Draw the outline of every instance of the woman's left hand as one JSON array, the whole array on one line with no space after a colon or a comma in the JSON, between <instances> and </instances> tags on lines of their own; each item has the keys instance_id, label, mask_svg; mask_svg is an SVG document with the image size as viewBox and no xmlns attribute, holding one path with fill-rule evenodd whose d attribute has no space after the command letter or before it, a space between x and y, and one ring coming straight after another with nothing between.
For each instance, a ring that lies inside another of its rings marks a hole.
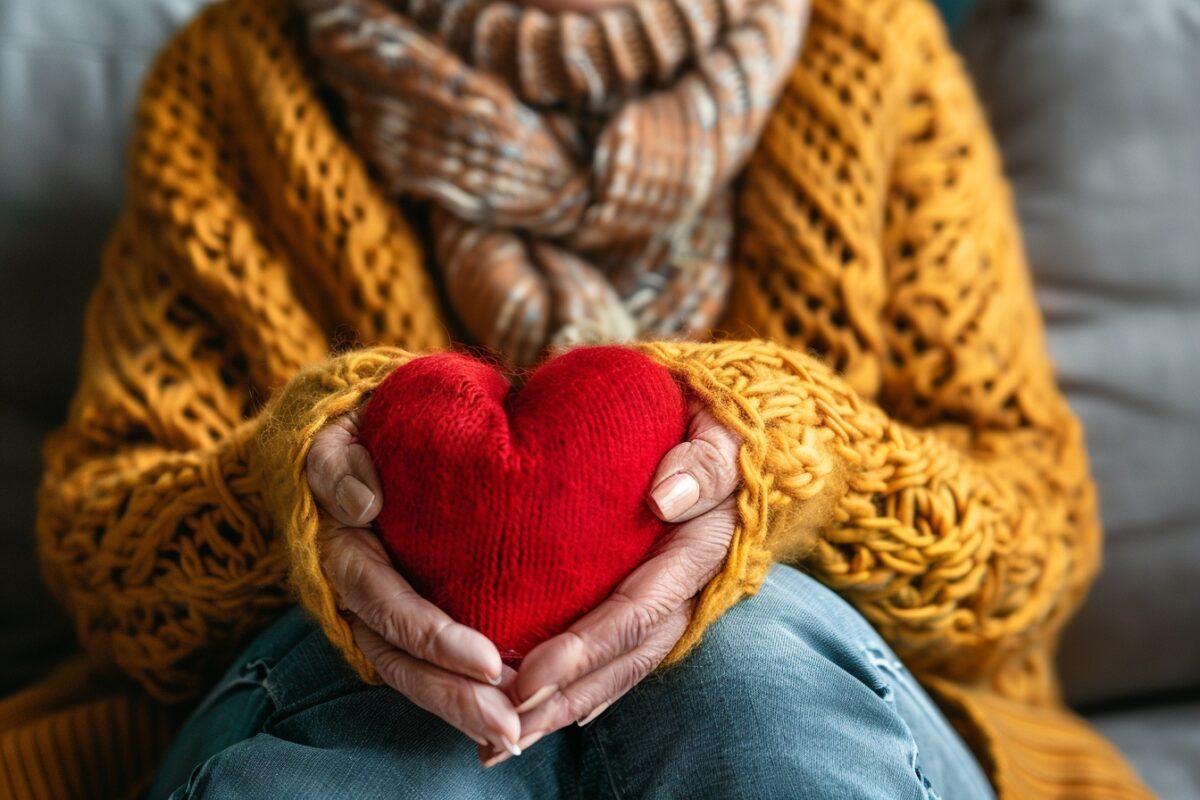
<instances>
[{"instance_id":1,"label":"woman's left hand","mask_svg":"<svg viewBox=\"0 0 1200 800\"><path fill-rule=\"evenodd\" d=\"M648 500L652 510L664 521L677 523L647 560L625 578L609 598L562 633L537 646L525 658L518 672L505 682L521 716L521 748L528 747L543 736L572 723L587 724L659 665L685 632L696 596L718 572L726 559L736 520L735 492L740 479L737 461L740 444L738 437L717 422L709 409L699 400L689 401L688 440L672 448L659 463ZM511 754L481 747L480 756L487 767L505 760Z\"/></svg>"}]
</instances>

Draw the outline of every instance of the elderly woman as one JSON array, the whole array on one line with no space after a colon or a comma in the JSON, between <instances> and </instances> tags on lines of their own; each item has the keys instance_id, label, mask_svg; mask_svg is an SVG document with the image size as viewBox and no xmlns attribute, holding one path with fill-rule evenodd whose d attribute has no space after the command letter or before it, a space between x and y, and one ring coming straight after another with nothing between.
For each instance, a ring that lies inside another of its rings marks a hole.
<instances>
[{"instance_id":1,"label":"elderly woman","mask_svg":"<svg viewBox=\"0 0 1200 800\"><path fill-rule=\"evenodd\" d=\"M1112 749L1060 705L1051 661L1057 634L1098 568L1100 534L1080 429L1054 385L999 162L970 89L931 7L914 0L740 0L454 0L227 0L208 9L165 49L148 79L137 117L127 209L114 233L87 317L82 381L66 425L49 441L38 531L47 575L94 663L130 675L155 702L129 691L61 715L54 729L22 741L23 781L54 796L53 773L111 792L137 773L88 756L115 740L154 764L164 704L202 699L158 767L151 797L546 797L1115 798L1146 794ZM671 372L690 400L688 437L660 463L646 502L670 526L667 540L603 602L510 668L493 642L421 597L391 563L371 528L387 498L359 433L359 411L388 374L420 354L461 343L486 347L513 366L536 365L567 347L621 341Z\"/></svg>"}]
</instances>

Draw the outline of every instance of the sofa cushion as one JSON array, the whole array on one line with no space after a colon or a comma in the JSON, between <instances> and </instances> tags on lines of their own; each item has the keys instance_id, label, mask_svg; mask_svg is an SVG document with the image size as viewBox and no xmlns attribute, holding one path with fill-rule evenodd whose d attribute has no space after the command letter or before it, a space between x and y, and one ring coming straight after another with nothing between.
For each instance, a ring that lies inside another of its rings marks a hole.
<instances>
[{"instance_id":1,"label":"sofa cushion","mask_svg":"<svg viewBox=\"0 0 1200 800\"><path fill-rule=\"evenodd\" d=\"M1193 800L1200 797L1200 718L1200 700L1106 713L1091 719L1098 730L1116 744L1131 761L1152 790L1163 800Z\"/></svg>"},{"instance_id":2,"label":"sofa cushion","mask_svg":"<svg viewBox=\"0 0 1200 800\"><path fill-rule=\"evenodd\" d=\"M1200 84L1200 3L1190 0L984 0L964 34L962 47L993 125L1014 187L1027 247L1061 382L1085 424L1106 530L1106 567L1084 608L1067 633L1060 658L1068 697L1079 703L1200 685L1200 395Z\"/></svg>"}]
</instances>

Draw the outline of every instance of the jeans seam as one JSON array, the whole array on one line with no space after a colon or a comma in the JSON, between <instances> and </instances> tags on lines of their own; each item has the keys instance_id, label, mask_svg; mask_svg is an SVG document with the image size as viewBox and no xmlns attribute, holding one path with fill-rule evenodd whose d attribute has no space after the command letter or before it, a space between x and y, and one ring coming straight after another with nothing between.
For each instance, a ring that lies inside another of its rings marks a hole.
<instances>
[{"instance_id":1,"label":"jeans seam","mask_svg":"<svg viewBox=\"0 0 1200 800\"><path fill-rule=\"evenodd\" d=\"M275 705L275 698L266 684L273 662L269 659L257 659L242 665L236 677L227 680L213 687L197 706L189 712L189 719L197 718L207 710L224 699L229 692L235 688L244 687L263 690L269 700Z\"/></svg>"},{"instance_id":2,"label":"jeans seam","mask_svg":"<svg viewBox=\"0 0 1200 800\"><path fill-rule=\"evenodd\" d=\"M269 734L276 730L276 726L298 711L317 705L334 696L346 696L352 693L376 688L363 683L356 678L352 680L344 678L296 698L288 698L287 703L282 703L275 693L265 685L274 705L274 710L263 723L262 731Z\"/></svg>"},{"instance_id":3,"label":"jeans seam","mask_svg":"<svg viewBox=\"0 0 1200 800\"><path fill-rule=\"evenodd\" d=\"M606 778L615 800L622 800L624 795L618 785L610 763L608 757L603 739L598 729L584 729L584 736L592 738L601 760Z\"/></svg>"},{"instance_id":4,"label":"jeans seam","mask_svg":"<svg viewBox=\"0 0 1200 800\"><path fill-rule=\"evenodd\" d=\"M904 683L899 680L899 672L908 670L894 655L890 657L869 641L859 641L859 649L865 658L877 680L886 689L883 693L875 690L897 717L908 733L911 744L910 765L924 793L926 800L941 800L940 795L920 766L920 747L907 720L901 715L896 700L897 684ZM917 702L920 713L928 717L929 711L924 702Z\"/></svg>"},{"instance_id":5,"label":"jeans seam","mask_svg":"<svg viewBox=\"0 0 1200 800\"><path fill-rule=\"evenodd\" d=\"M320 646L326 646L327 641L321 629L315 628L294 643L287 653L271 664L262 679L262 686L274 705L274 710L264 723L264 731L272 724L287 717L296 710L307 707L329 696L346 693L357 688L368 688L357 676L346 669L330 681L315 687L310 687L298 695L293 689L289 689L287 675L298 653L315 641ZM339 667L345 667L344 662L339 661Z\"/></svg>"}]
</instances>

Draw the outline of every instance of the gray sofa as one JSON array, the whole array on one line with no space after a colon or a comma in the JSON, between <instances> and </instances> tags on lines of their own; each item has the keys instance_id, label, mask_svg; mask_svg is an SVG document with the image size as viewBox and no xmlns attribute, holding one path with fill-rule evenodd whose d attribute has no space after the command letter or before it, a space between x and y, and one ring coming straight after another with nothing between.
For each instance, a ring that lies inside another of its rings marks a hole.
<instances>
[{"instance_id":1,"label":"gray sofa","mask_svg":"<svg viewBox=\"0 0 1200 800\"><path fill-rule=\"evenodd\" d=\"M1200 798L1200 489L1191 486L1200 475L1200 58L1200 1L1187 0L983 0L959 42L997 132L1010 173L1061 379L1087 426L1095 471L1101 485L1108 540L1107 569L1065 641L1062 660L1067 695L1131 756L1150 785L1167 798ZM31 535L40 438L63 416L75 376L83 303L94 277L102 241L120 204L122 157L136 87L155 49L203 0L4 0L0 5L0 414L5 445L0 452L0 624L0 695L36 678L70 648L70 630L37 580Z\"/></svg>"},{"instance_id":2,"label":"gray sofa","mask_svg":"<svg viewBox=\"0 0 1200 800\"><path fill-rule=\"evenodd\" d=\"M1060 381L1085 423L1106 533L1106 566L1085 607L1066 633L1060 659L1066 695L1133 759L1150 785L1167 798L1200 798L1200 467L1200 2L1189 0L984 0L959 41L997 136L1014 191Z\"/></svg>"}]
</instances>

